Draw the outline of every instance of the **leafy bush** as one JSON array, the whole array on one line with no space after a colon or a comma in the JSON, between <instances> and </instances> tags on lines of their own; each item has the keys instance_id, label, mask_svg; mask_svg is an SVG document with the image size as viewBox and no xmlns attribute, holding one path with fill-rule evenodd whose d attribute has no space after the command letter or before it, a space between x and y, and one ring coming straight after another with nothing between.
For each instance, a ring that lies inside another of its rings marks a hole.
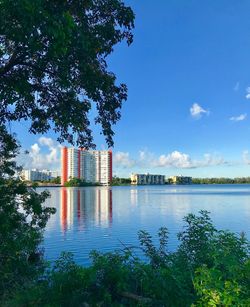
<instances>
[{"instance_id":1,"label":"leafy bush","mask_svg":"<svg viewBox=\"0 0 250 307\"><path fill-rule=\"evenodd\" d=\"M115 175L112 179L111 185L114 186L126 185L130 185L131 183L131 179L129 178L120 178L116 176Z\"/></svg>"},{"instance_id":2,"label":"leafy bush","mask_svg":"<svg viewBox=\"0 0 250 307\"><path fill-rule=\"evenodd\" d=\"M239 236L227 231L217 230L213 225L207 211L201 211L199 217L191 214L184 218L186 225L183 230L178 236L180 244L176 252L169 252L167 248L168 242L168 232L166 228L161 228L158 233L159 243L154 246L151 235L143 230L139 232L140 247L148 260L144 261L135 256L134 248L125 248L121 251L105 253L91 252L92 263L91 267L83 267L74 263L72 254L64 253L50 270L44 274L39 283L25 286L13 296L12 300L7 302L6 306L155 306L250 306L250 270L249 243L243 234Z\"/></svg>"},{"instance_id":3,"label":"leafy bush","mask_svg":"<svg viewBox=\"0 0 250 307\"><path fill-rule=\"evenodd\" d=\"M3 126L0 126L0 303L14 290L22 285L34 280L43 270L43 264L41 252L39 246L43 237L43 231L49 218L55 211L55 209L42 207L42 204L49 195L47 192L37 193L34 188L28 188L25 183L21 182L14 174L19 170L13 158L18 154L19 147L15 140L14 136L10 135Z\"/></svg>"},{"instance_id":4,"label":"leafy bush","mask_svg":"<svg viewBox=\"0 0 250 307\"><path fill-rule=\"evenodd\" d=\"M94 186L100 186L100 184L98 183L94 183L86 182L85 180L78 178L71 178L69 181L65 182L64 186L67 187L77 187Z\"/></svg>"}]
</instances>

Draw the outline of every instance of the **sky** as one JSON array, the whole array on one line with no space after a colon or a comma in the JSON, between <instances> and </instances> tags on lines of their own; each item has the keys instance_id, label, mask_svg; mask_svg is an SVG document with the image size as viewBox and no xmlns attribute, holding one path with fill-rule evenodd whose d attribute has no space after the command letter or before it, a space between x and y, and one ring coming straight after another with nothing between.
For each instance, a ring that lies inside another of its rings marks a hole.
<instances>
[{"instance_id":1,"label":"sky","mask_svg":"<svg viewBox=\"0 0 250 307\"><path fill-rule=\"evenodd\" d=\"M195 177L227 177L250 176L250 20L249 16L250 0L222 0L156 0L125 0L126 4L131 6L136 15L133 44L129 47L124 43L116 47L113 54L108 58L109 69L116 74L118 82L126 83L128 87L128 100L124 102L121 112L123 117L114 128L115 133L113 153L114 159L114 175L128 177L132 172L162 174L167 176L178 175L187 175ZM30 167L60 169L60 146L56 141L56 136L52 131L45 135L28 135L26 123L13 124L12 128L17 134L23 148L29 150L29 156L21 155L19 159L25 167ZM99 129L94 127L93 133L97 149L107 149L104 138L99 134Z\"/></svg>"}]
</instances>

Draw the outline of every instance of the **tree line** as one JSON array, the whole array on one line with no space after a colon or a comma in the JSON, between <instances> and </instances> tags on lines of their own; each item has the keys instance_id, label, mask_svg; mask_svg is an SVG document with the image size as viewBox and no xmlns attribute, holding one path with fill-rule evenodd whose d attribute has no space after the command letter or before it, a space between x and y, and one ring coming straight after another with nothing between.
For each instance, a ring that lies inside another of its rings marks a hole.
<instances>
[{"instance_id":1,"label":"tree line","mask_svg":"<svg viewBox=\"0 0 250 307\"><path fill-rule=\"evenodd\" d=\"M243 177L229 178L222 177L218 178L192 178L192 183L195 184L250 184L250 177Z\"/></svg>"}]
</instances>

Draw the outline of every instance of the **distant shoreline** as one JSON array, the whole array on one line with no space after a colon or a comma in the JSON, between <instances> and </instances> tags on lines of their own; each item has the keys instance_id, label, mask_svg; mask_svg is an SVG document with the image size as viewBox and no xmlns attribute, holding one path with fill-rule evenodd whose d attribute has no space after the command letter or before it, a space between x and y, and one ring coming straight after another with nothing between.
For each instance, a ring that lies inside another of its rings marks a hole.
<instances>
[{"instance_id":1,"label":"distant shoreline","mask_svg":"<svg viewBox=\"0 0 250 307\"><path fill-rule=\"evenodd\" d=\"M151 185L152 184L136 185L123 184L115 185L108 185L105 187L112 187L121 186L119 187L125 186L129 187L148 186L194 186L213 185L250 185L250 181L249 183L201 183L183 184L165 184L161 185L157 184ZM59 184L38 184L37 187L42 188L42 187L46 188L73 188L71 187L63 186ZM104 187L99 185L94 186L94 185L92 186L80 186L83 187ZM30 184L28 186L32 187L34 185ZM74 187L77 188L81 188L79 187Z\"/></svg>"}]
</instances>

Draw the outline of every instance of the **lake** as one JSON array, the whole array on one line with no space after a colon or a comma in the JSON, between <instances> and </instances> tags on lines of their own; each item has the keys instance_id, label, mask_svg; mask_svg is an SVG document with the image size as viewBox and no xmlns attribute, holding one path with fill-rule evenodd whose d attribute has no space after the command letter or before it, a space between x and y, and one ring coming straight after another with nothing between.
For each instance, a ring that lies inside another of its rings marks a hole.
<instances>
[{"instance_id":1,"label":"lake","mask_svg":"<svg viewBox=\"0 0 250 307\"><path fill-rule=\"evenodd\" d=\"M216 226L221 229L227 229L239 233L244 231L250 239L250 185L205 185L173 186L166 185L162 186L140 186L65 188L48 188L51 196L46 202L46 206L56 207L57 212L49 221L46 228L43 246L45 250L45 258L54 261L62 251L69 251L74 253L74 258L79 264L90 264L89 252L94 249L105 252L123 248L125 246L138 246L137 234L140 229L150 231L156 243L156 236L158 229L162 226L166 226L170 231L169 244L169 249L174 250L178 244L176 235L184 226L183 217L189 213L197 213L201 210L207 210L211 212L211 216ZM36 190L41 191L42 187Z\"/></svg>"}]
</instances>

